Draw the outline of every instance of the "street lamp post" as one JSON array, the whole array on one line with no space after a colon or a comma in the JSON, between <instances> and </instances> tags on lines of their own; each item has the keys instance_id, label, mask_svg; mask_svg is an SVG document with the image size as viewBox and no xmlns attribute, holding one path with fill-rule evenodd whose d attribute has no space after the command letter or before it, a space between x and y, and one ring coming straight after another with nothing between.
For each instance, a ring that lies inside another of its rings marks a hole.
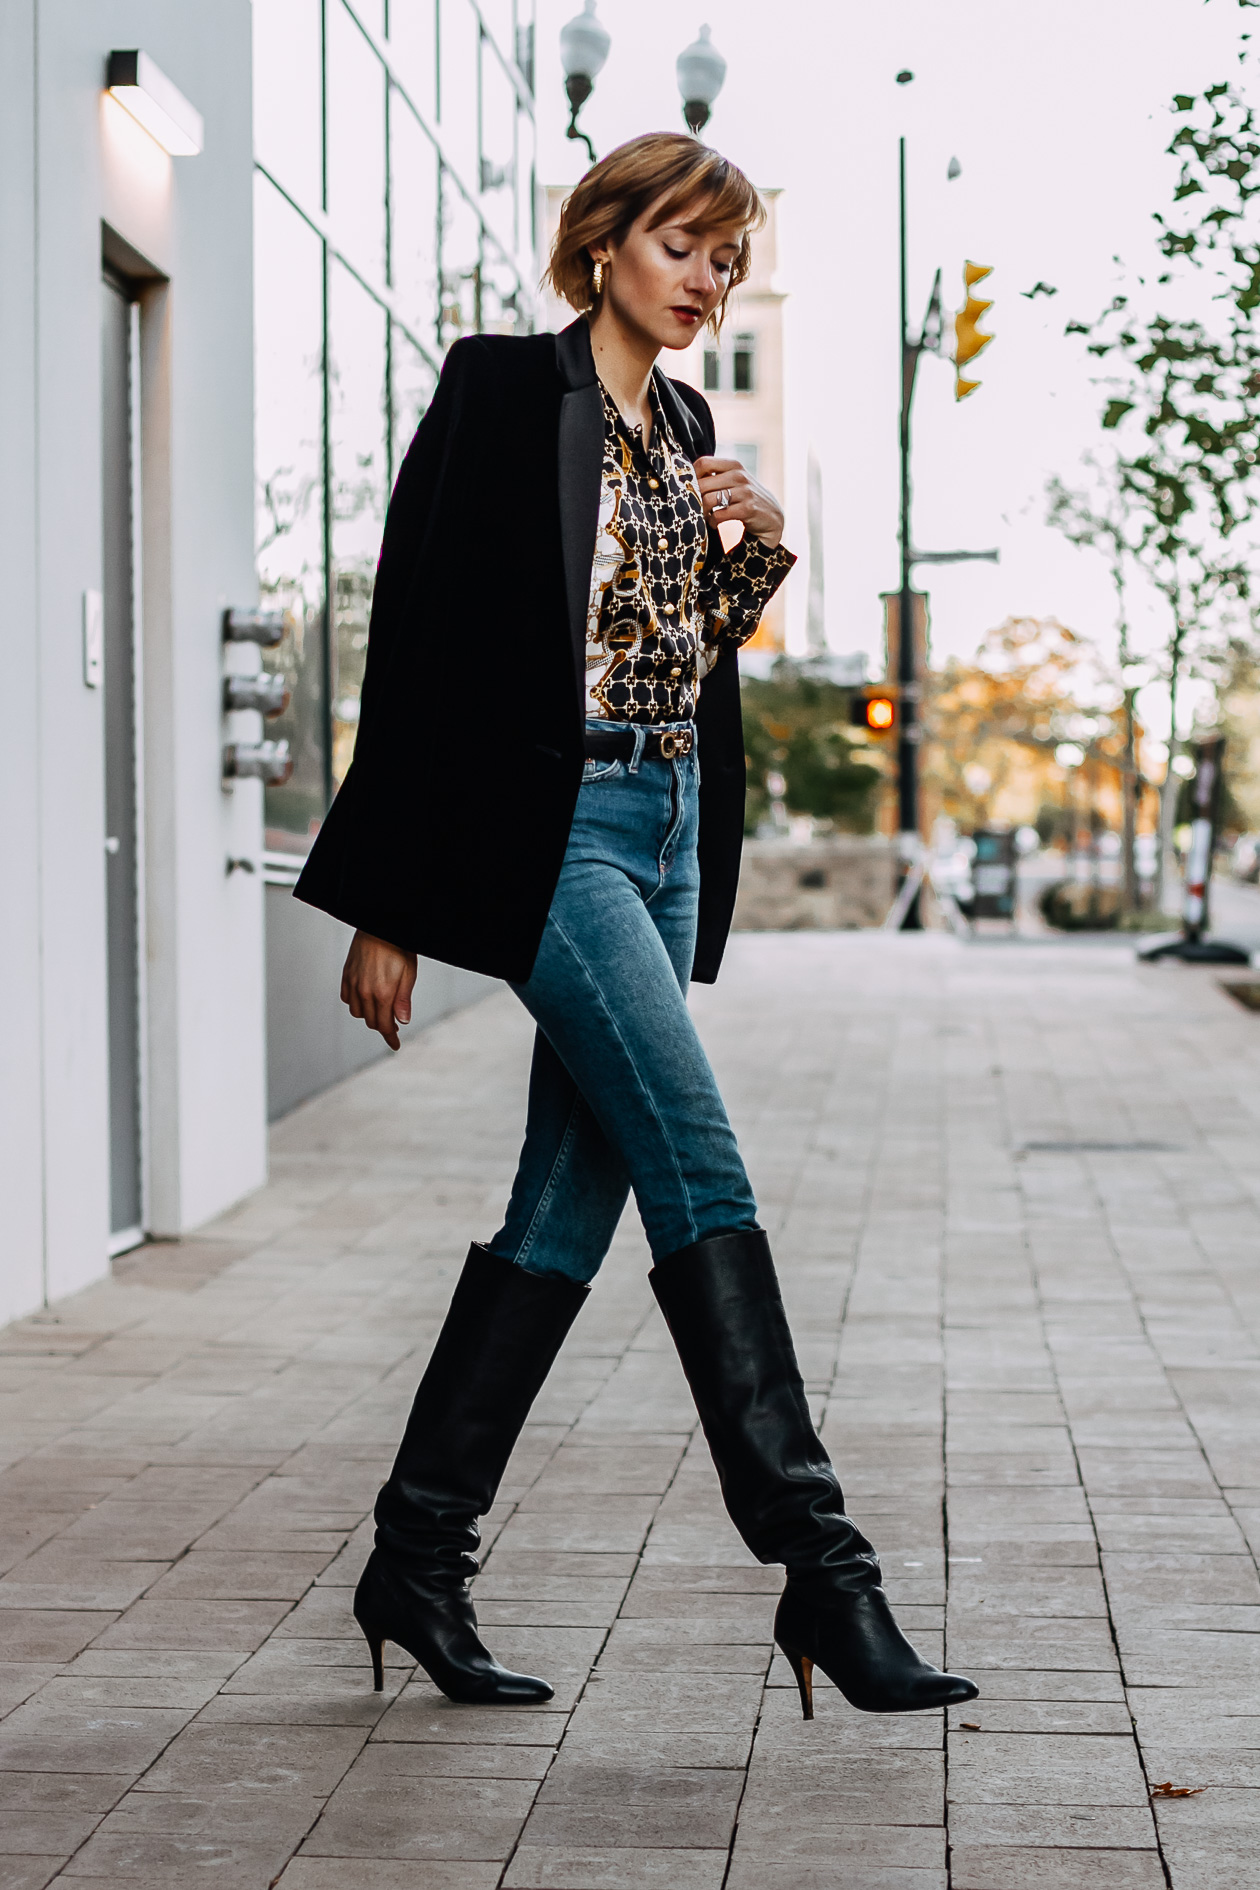
<instances>
[{"instance_id":1,"label":"street lamp post","mask_svg":"<svg viewBox=\"0 0 1260 1890\"><path fill-rule=\"evenodd\" d=\"M706 24L700 27L698 38L681 52L676 62L676 77L683 104L684 119L690 131L698 138L709 121L712 107L722 87L726 73L726 61L712 44L710 27Z\"/></svg>"},{"instance_id":2,"label":"street lamp post","mask_svg":"<svg viewBox=\"0 0 1260 1890\"><path fill-rule=\"evenodd\" d=\"M596 0L585 0L584 11L570 19L560 31L560 50L570 114L566 138L584 143L592 165L598 160L590 138L577 124L578 114L594 89L594 82L608 58L611 42L609 33L595 15ZM687 127L697 139L707 124L726 75L726 61L711 41L711 27L702 24L697 39L681 51L676 62L676 75Z\"/></svg>"},{"instance_id":3,"label":"street lamp post","mask_svg":"<svg viewBox=\"0 0 1260 1890\"><path fill-rule=\"evenodd\" d=\"M610 35L595 14L596 0L585 0L584 12L567 22L560 32L560 50L565 79L565 88L570 107L570 120L566 133L567 139L584 142L592 164L597 161L593 145L588 135L579 129L577 122L578 113L592 92L595 79L605 64L611 44Z\"/></svg>"}]
</instances>

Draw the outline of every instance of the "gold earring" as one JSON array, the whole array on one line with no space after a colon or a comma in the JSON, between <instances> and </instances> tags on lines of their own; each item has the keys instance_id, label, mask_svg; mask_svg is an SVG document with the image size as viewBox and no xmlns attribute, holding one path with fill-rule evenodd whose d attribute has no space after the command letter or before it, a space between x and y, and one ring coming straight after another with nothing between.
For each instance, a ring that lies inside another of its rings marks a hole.
<instances>
[{"instance_id":1,"label":"gold earring","mask_svg":"<svg viewBox=\"0 0 1260 1890\"><path fill-rule=\"evenodd\" d=\"M602 292L604 268L602 261L597 260L594 264L592 280L592 293L597 296Z\"/></svg>"}]
</instances>

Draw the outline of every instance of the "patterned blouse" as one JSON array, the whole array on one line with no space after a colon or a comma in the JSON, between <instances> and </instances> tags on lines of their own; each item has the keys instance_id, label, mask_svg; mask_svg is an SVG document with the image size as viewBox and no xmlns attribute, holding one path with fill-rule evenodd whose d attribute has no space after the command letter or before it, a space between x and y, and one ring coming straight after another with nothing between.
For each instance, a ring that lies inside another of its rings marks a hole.
<instances>
[{"instance_id":1,"label":"patterned blouse","mask_svg":"<svg viewBox=\"0 0 1260 1890\"><path fill-rule=\"evenodd\" d=\"M694 469L665 420L653 382L650 394L654 416L650 445L644 447L642 427L631 430L605 388L605 443L598 528L587 623L586 674L588 719L647 724L686 722L694 716L700 683L725 647L733 650L752 637L764 609L796 559L780 546L772 550L749 533L725 555L713 555Z\"/></svg>"}]
</instances>

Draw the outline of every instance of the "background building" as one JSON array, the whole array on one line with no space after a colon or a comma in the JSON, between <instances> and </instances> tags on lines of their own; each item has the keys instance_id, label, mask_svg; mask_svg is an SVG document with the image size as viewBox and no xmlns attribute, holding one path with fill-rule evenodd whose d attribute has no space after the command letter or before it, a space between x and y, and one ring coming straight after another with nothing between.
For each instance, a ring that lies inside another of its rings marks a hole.
<instances>
[{"instance_id":1,"label":"background building","mask_svg":"<svg viewBox=\"0 0 1260 1890\"><path fill-rule=\"evenodd\" d=\"M451 340L468 329L531 327L535 256L531 9L501 0L365 0L217 0L212 8L145 0L24 0L0 9L0 62L7 84L0 124L0 551L6 575L6 740L0 753L3 1029L0 1074L0 1320L24 1313L101 1275L110 1256L147 1235L179 1236L265 1179L267 1118L380 1049L336 1004L345 929L293 902L287 885L352 751L372 576L389 483ZM277 725L224 704L225 677L263 662L283 670L292 701ZM294 777L266 796L258 779L224 779L224 748L268 735L291 741ZM255 606L260 592L294 617L278 651L223 640L224 611ZM146 54L148 130L105 85L112 51ZM425 965L417 992L419 1021L483 988L483 981Z\"/></svg>"}]
</instances>

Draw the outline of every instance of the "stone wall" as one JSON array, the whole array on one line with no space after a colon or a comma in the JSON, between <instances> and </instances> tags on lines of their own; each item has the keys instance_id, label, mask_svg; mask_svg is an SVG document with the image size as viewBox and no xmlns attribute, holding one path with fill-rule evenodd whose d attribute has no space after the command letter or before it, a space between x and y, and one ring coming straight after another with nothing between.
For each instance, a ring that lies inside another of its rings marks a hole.
<instances>
[{"instance_id":1,"label":"stone wall","mask_svg":"<svg viewBox=\"0 0 1260 1890\"><path fill-rule=\"evenodd\" d=\"M896 894L896 844L886 836L841 835L797 844L773 839L746 840L733 928L750 931L847 930L880 926Z\"/></svg>"}]
</instances>

